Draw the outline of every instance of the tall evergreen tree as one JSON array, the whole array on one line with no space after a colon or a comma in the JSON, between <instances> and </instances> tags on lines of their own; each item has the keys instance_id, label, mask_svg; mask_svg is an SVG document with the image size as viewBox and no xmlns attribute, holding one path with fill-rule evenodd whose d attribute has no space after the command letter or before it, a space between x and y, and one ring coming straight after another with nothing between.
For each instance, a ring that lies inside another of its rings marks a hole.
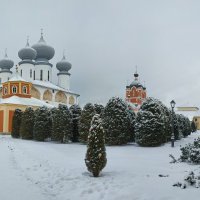
<instances>
[{"instance_id":1,"label":"tall evergreen tree","mask_svg":"<svg viewBox=\"0 0 200 200\"><path fill-rule=\"evenodd\" d=\"M28 107L28 109L27 107L22 115L22 117L20 129L20 135L22 139L33 139L33 133L34 117L34 110L30 107Z\"/></svg>"},{"instance_id":2,"label":"tall evergreen tree","mask_svg":"<svg viewBox=\"0 0 200 200\"><path fill-rule=\"evenodd\" d=\"M185 137L185 117L181 114L176 114L177 121L179 129L179 134L178 139L180 139L184 137Z\"/></svg>"},{"instance_id":3,"label":"tall evergreen tree","mask_svg":"<svg viewBox=\"0 0 200 200\"><path fill-rule=\"evenodd\" d=\"M129 134L128 138L129 136L128 142L134 142L135 140L135 123L136 115L133 109L129 106L128 107L129 121Z\"/></svg>"},{"instance_id":4,"label":"tall evergreen tree","mask_svg":"<svg viewBox=\"0 0 200 200\"><path fill-rule=\"evenodd\" d=\"M185 123L187 128L186 129L186 135L185 133L186 136L190 135L192 131L191 124L191 123L188 117L185 117Z\"/></svg>"},{"instance_id":5,"label":"tall evergreen tree","mask_svg":"<svg viewBox=\"0 0 200 200\"><path fill-rule=\"evenodd\" d=\"M161 102L156 99L152 98L147 98L145 102L142 105L138 113L137 112L135 127L135 133L136 141L139 145L144 146L158 146L165 142L166 140L164 126L165 128L165 120L163 110L160 103Z\"/></svg>"},{"instance_id":6,"label":"tall evergreen tree","mask_svg":"<svg viewBox=\"0 0 200 200\"><path fill-rule=\"evenodd\" d=\"M192 132L196 132L197 131L197 127L194 121L194 119L191 123L191 130Z\"/></svg>"},{"instance_id":7,"label":"tall evergreen tree","mask_svg":"<svg viewBox=\"0 0 200 200\"><path fill-rule=\"evenodd\" d=\"M61 104L57 107L59 108L55 110L52 116L52 134L51 139L55 141L57 141L63 143L67 142L71 139L72 131L72 117L70 112L67 106Z\"/></svg>"},{"instance_id":8,"label":"tall evergreen tree","mask_svg":"<svg viewBox=\"0 0 200 200\"><path fill-rule=\"evenodd\" d=\"M130 119L128 111L128 107L126 103L121 99L117 97L112 97L114 98L111 98L105 107L103 115L103 125L105 132L105 138L106 144L111 145L118 145L127 144L127 143L130 139L129 135L130 125Z\"/></svg>"},{"instance_id":9,"label":"tall evergreen tree","mask_svg":"<svg viewBox=\"0 0 200 200\"><path fill-rule=\"evenodd\" d=\"M93 117L95 114L95 110L93 104L89 103L87 103L84 107L81 114L79 125L79 141L83 143L87 143L88 132L89 132L91 121Z\"/></svg>"},{"instance_id":10,"label":"tall evergreen tree","mask_svg":"<svg viewBox=\"0 0 200 200\"><path fill-rule=\"evenodd\" d=\"M102 125L102 121L99 115L97 113L93 118L91 123L91 127L89 132L88 139L87 151L85 161L88 171L92 173L94 177L98 177L99 175L99 174L106 165L107 161L106 156L105 142L103 126Z\"/></svg>"},{"instance_id":11,"label":"tall evergreen tree","mask_svg":"<svg viewBox=\"0 0 200 200\"><path fill-rule=\"evenodd\" d=\"M79 140L79 131L78 127L79 123L82 110L81 109L79 105L74 104L74 106L73 104L70 108L70 110L72 114L72 120L73 126L72 135L72 139L71 137L72 142L78 142Z\"/></svg>"},{"instance_id":12,"label":"tall evergreen tree","mask_svg":"<svg viewBox=\"0 0 200 200\"><path fill-rule=\"evenodd\" d=\"M173 120L174 124L174 132L175 140L179 140L183 137L180 127L179 121L178 118L179 120L179 115L175 113L173 114L173 118L174 122Z\"/></svg>"},{"instance_id":13,"label":"tall evergreen tree","mask_svg":"<svg viewBox=\"0 0 200 200\"><path fill-rule=\"evenodd\" d=\"M170 110L162 103L161 104L162 111L163 113L164 127L163 126L164 130L165 142L171 141L172 129L172 118Z\"/></svg>"},{"instance_id":14,"label":"tall evergreen tree","mask_svg":"<svg viewBox=\"0 0 200 200\"><path fill-rule=\"evenodd\" d=\"M16 109L14 112L12 122L12 127L11 136L14 138L19 138L20 136L20 126L21 122L22 112L20 109Z\"/></svg>"},{"instance_id":15,"label":"tall evergreen tree","mask_svg":"<svg viewBox=\"0 0 200 200\"><path fill-rule=\"evenodd\" d=\"M95 112L101 116L102 115L104 110L104 106L101 104L96 104L98 103L94 104Z\"/></svg>"},{"instance_id":16,"label":"tall evergreen tree","mask_svg":"<svg viewBox=\"0 0 200 200\"><path fill-rule=\"evenodd\" d=\"M35 117L33 131L33 138L38 141L43 141L48 138L50 137L51 133L51 113L48 108L43 106L37 109L36 109L35 113Z\"/></svg>"}]
</instances>

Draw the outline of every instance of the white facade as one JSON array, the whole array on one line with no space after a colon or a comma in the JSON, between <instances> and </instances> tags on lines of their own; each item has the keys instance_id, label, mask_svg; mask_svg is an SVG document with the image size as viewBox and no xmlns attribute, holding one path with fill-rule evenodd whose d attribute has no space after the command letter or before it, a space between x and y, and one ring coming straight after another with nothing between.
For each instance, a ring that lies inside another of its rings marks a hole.
<instances>
[{"instance_id":1,"label":"white facade","mask_svg":"<svg viewBox=\"0 0 200 200\"><path fill-rule=\"evenodd\" d=\"M58 80L58 85L52 83L52 69L54 66L49 62L54 56L55 52L54 48L48 45L45 41L43 37L43 33L41 31L41 37L39 41L30 48L29 43L28 39L25 47L19 50L18 55L21 60L17 68L18 74L26 81L32 83L31 96L37 99L39 99L51 104L56 105L60 103L69 105L78 104L78 99L79 95L71 91L70 90L70 73L68 72L71 68L71 64L66 60L63 54L63 59L56 64L56 68L58 69L59 73L57 74ZM0 61L0 69L1 67L0 75L0 79L2 83L7 81L12 75L10 70L13 66L14 62L7 57L7 53L5 53L5 58Z\"/></svg>"},{"instance_id":2,"label":"white facade","mask_svg":"<svg viewBox=\"0 0 200 200\"><path fill-rule=\"evenodd\" d=\"M52 82L52 67L49 65L42 64L38 65L39 64L35 65L35 80L46 81Z\"/></svg>"},{"instance_id":3,"label":"white facade","mask_svg":"<svg viewBox=\"0 0 200 200\"><path fill-rule=\"evenodd\" d=\"M21 63L23 64L19 64L18 69L18 71L22 78L27 79L25 80L30 81L34 80L34 64L28 63Z\"/></svg>"},{"instance_id":4,"label":"white facade","mask_svg":"<svg viewBox=\"0 0 200 200\"><path fill-rule=\"evenodd\" d=\"M65 74L59 73L58 76L58 86L60 86L60 87L65 89L66 90L70 90L70 74Z\"/></svg>"},{"instance_id":5,"label":"white facade","mask_svg":"<svg viewBox=\"0 0 200 200\"><path fill-rule=\"evenodd\" d=\"M53 88L40 85L35 85L33 81L33 85L35 89L36 88L40 93L40 100L44 100L46 102L56 106L61 103L62 104L72 105L71 101L70 103L70 98L74 97L74 103L72 104L77 104L79 103L78 100L79 95L69 92L68 92L64 90L61 89L63 88ZM61 92L66 96L66 103L60 102L59 103L56 99L56 95ZM45 98L45 92L48 90L52 95L52 100L47 100L43 99Z\"/></svg>"},{"instance_id":6,"label":"white facade","mask_svg":"<svg viewBox=\"0 0 200 200\"><path fill-rule=\"evenodd\" d=\"M5 82L9 80L12 75L12 73L7 71L1 71L0 74L0 84Z\"/></svg>"}]
</instances>

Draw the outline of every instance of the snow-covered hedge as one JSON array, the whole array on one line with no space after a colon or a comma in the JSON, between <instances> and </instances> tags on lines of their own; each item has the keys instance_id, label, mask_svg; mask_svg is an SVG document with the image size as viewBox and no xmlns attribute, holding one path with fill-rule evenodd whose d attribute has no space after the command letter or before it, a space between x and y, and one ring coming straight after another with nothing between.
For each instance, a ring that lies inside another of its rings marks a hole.
<instances>
[{"instance_id":1,"label":"snow-covered hedge","mask_svg":"<svg viewBox=\"0 0 200 200\"><path fill-rule=\"evenodd\" d=\"M105 107L103 115L103 128L104 126L106 144L111 145L118 145L127 144L130 140L130 135L129 137L130 129L130 124L131 126L130 120L130 116L128 112L128 104L118 97L114 97L110 99Z\"/></svg>"},{"instance_id":2,"label":"snow-covered hedge","mask_svg":"<svg viewBox=\"0 0 200 200\"><path fill-rule=\"evenodd\" d=\"M72 125L73 123L72 134L71 141L74 142L78 142L79 140L79 131L78 127L80 120L81 113L82 111L80 106L75 104L76 105L73 105L70 107L70 111L72 115Z\"/></svg>"},{"instance_id":3,"label":"snow-covered hedge","mask_svg":"<svg viewBox=\"0 0 200 200\"><path fill-rule=\"evenodd\" d=\"M107 161L106 157L105 140L104 130L102 125L102 121L99 114L95 114L92 120L90 129L88 137L87 153L86 154L85 162L88 169L88 171L92 173L94 177L98 177L100 172L106 165Z\"/></svg>"},{"instance_id":4,"label":"snow-covered hedge","mask_svg":"<svg viewBox=\"0 0 200 200\"><path fill-rule=\"evenodd\" d=\"M87 143L88 134L89 132L90 126L92 119L95 114L95 109L93 104L89 103L87 103L84 107L81 114L79 124L79 141L83 143Z\"/></svg>"},{"instance_id":5,"label":"snow-covered hedge","mask_svg":"<svg viewBox=\"0 0 200 200\"><path fill-rule=\"evenodd\" d=\"M20 130L20 137L23 139L29 139L29 140L33 139L33 133L34 117L34 111L31 107L27 107L29 108L26 108L22 115Z\"/></svg>"},{"instance_id":6,"label":"snow-covered hedge","mask_svg":"<svg viewBox=\"0 0 200 200\"><path fill-rule=\"evenodd\" d=\"M166 141L165 131L165 127L166 117L164 114L163 109L163 104L159 101L157 99L151 98L147 98L145 102L142 105L136 117L135 130L135 135L136 141L139 145L144 146L156 146L160 145Z\"/></svg>"},{"instance_id":7,"label":"snow-covered hedge","mask_svg":"<svg viewBox=\"0 0 200 200\"><path fill-rule=\"evenodd\" d=\"M72 131L72 117L71 113L68 108L67 106L60 104L57 109L54 110L54 112L52 112L52 129L51 138L54 142L55 141L63 143L68 142L70 139L71 141Z\"/></svg>"},{"instance_id":8,"label":"snow-covered hedge","mask_svg":"<svg viewBox=\"0 0 200 200\"><path fill-rule=\"evenodd\" d=\"M139 145L144 146L156 146L161 145L161 144L171 140L172 130L172 112L160 101L156 99L152 98L147 98L142 105L136 117L135 128L135 133L136 141ZM191 129L190 122L188 118L182 115L177 114L173 114L174 132L175 140L181 139L182 137L186 137L191 133Z\"/></svg>"},{"instance_id":9,"label":"snow-covered hedge","mask_svg":"<svg viewBox=\"0 0 200 200\"><path fill-rule=\"evenodd\" d=\"M181 153L180 160L183 162L187 162L196 164L200 164L200 138L199 138L195 140L194 140L193 144L188 144L184 147L181 148L180 151L181 149Z\"/></svg>"},{"instance_id":10,"label":"snow-covered hedge","mask_svg":"<svg viewBox=\"0 0 200 200\"><path fill-rule=\"evenodd\" d=\"M16 109L14 112L13 118L12 121L12 127L11 136L14 138L19 138L20 136L20 126L21 122L22 112L20 109Z\"/></svg>"},{"instance_id":11,"label":"snow-covered hedge","mask_svg":"<svg viewBox=\"0 0 200 200\"><path fill-rule=\"evenodd\" d=\"M51 114L48 108L43 106L43 107L36 109L35 113L35 117L33 131L33 138L38 141L43 141L48 138L50 137L51 131L52 127L51 129L52 123Z\"/></svg>"}]
</instances>

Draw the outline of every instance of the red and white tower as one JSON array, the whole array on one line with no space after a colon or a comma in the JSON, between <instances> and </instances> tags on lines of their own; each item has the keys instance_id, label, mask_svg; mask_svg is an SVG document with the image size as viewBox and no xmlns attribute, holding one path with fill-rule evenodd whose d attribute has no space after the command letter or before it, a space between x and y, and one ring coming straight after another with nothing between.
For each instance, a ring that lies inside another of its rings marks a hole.
<instances>
[{"instance_id":1,"label":"red and white tower","mask_svg":"<svg viewBox=\"0 0 200 200\"><path fill-rule=\"evenodd\" d=\"M133 107L134 111L136 111L137 112L145 99L146 99L147 94L146 93L146 87L139 82L139 75L136 69L136 72L134 74L134 80L130 85L126 86L126 101L130 103L129 104Z\"/></svg>"}]
</instances>

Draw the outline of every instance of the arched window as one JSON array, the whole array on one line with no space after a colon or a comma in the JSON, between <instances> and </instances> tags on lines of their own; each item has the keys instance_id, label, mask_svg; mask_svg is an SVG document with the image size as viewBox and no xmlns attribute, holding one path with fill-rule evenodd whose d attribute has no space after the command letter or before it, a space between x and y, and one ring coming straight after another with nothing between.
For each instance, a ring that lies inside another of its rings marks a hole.
<instances>
[{"instance_id":1,"label":"arched window","mask_svg":"<svg viewBox=\"0 0 200 200\"><path fill-rule=\"evenodd\" d=\"M34 81L35 79L35 69L34 71Z\"/></svg>"},{"instance_id":2,"label":"arched window","mask_svg":"<svg viewBox=\"0 0 200 200\"><path fill-rule=\"evenodd\" d=\"M30 69L30 78L32 78L32 69Z\"/></svg>"},{"instance_id":3,"label":"arched window","mask_svg":"<svg viewBox=\"0 0 200 200\"><path fill-rule=\"evenodd\" d=\"M15 94L17 93L17 88L14 84L14 86L12 86L12 93Z\"/></svg>"},{"instance_id":4,"label":"arched window","mask_svg":"<svg viewBox=\"0 0 200 200\"><path fill-rule=\"evenodd\" d=\"M73 96L70 96L69 99L69 104L72 105L75 103L75 100Z\"/></svg>"},{"instance_id":5,"label":"arched window","mask_svg":"<svg viewBox=\"0 0 200 200\"><path fill-rule=\"evenodd\" d=\"M21 77L22 75L22 69L21 71Z\"/></svg>"},{"instance_id":6,"label":"arched window","mask_svg":"<svg viewBox=\"0 0 200 200\"><path fill-rule=\"evenodd\" d=\"M22 91L24 94L27 94L27 86L23 86Z\"/></svg>"},{"instance_id":7,"label":"arched window","mask_svg":"<svg viewBox=\"0 0 200 200\"><path fill-rule=\"evenodd\" d=\"M4 94L5 95L6 95L8 91L7 87L4 87L4 92L3 90Z\"/></svg>"}]
</instances>

